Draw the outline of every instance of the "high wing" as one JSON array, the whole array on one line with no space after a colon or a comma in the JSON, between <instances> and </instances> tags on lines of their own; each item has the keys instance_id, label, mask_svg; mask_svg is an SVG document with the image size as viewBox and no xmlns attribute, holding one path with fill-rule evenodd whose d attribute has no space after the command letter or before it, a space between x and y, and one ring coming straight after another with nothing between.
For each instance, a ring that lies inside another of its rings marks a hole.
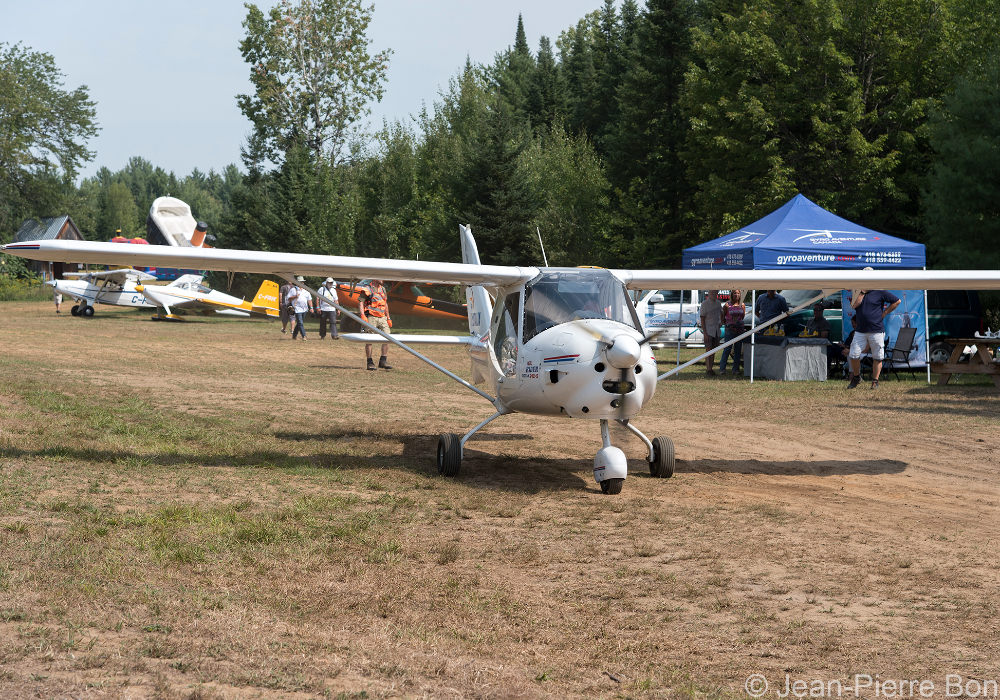
<instances>
[{"instance_id":1,"label":"high wing","mask_svg":"<svg viewBox=\"0 0 1000 700\"><path fill-rule=\"evenodd\" d=\"M114 270L79 273L65 273L63 276L67 278L72 278L93 283L104 281L119 285L123 284L130 279L137 281L148 281L157 280L156 276L142 271L129 268L123 268Z\"/></svg>"},{"instance_id":2,"label":"high wing","mask_svg":"<svg viewBox=\"0 0 1000 700\"><path fill-rule=\"evenodd\" d=\"M1000 290L1000 272L989 270L790 270L615 270L611 271L631 289L785 289L857 289Z\"/></svg>"},{"instance_id":3,"label":"high wing","mask_svg":"<svg viewBox=\"0 0 1000 700\"><path fill-rule=\"evenodd\" d=\"M34 260L204 269L265 274L297 275L358 280L365 278L470 285L503 286L529 281L539 273L538 268L330 256L221 249L179 248L163 246L123 246L119 244L78 241L51 240L7 244L2 250L9 254ZM611 271L631 289L723 289L735 287L753 289L939 289L1000 290L1000 272L977 270L713 270L622 270Z\"/></svg>"},{"instance_id":4,"label":"high wing","mask_svg":"<svg viewBox=\"0 0 1000 700\"><path fill-rule=\"evenodd\" d=\"M282 253L225 249L177 248L165 246L123 246L119 244L78 241L51 240L7 244L2 251L23 258L48 261L69 261L82 263L169 267L248 273L329 277L344 280L357 280L369 278L415 282L434 282L453 284L504 286L532 279L538 269L481 265Z\"/></svg>"}]
</instances>

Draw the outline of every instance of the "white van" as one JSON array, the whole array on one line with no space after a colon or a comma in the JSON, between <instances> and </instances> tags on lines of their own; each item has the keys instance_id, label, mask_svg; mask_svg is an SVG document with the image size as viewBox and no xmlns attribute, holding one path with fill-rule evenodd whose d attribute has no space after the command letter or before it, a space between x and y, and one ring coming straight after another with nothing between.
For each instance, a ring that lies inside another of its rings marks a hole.
<instances>
[{"instance_id":1,"label":"white van","mask_svg":"<svg viewBox=\"0 0 1000 700\"><path fill-rule=\"evenodd\" d=\"M700 324L699 311L701 303L707 296L707 290L657 290L644 292L636 303L636 309L647 336L659 330L659 332L650 343L655 348L660 348L678 345L678 334L681 347L704 347L704 340ZM728 299L728 290L721 290L718 295L719 302L726 303Z\"/></svg>"}]
</instances>

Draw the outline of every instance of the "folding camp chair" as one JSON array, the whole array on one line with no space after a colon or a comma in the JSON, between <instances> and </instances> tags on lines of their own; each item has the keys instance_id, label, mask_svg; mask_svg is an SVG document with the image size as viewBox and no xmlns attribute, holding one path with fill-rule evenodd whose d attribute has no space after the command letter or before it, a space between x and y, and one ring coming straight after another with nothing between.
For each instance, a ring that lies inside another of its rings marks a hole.
<instances>
[{"instance_id":1,"label":"folding camp chair","mask_svg":"<svg viewBox=\"0 0 1000 700\"><path fill-rule=\"evenodd\" d=\"M900 329L895 341L894 345L891 349L887 349L885 372L891 372L899 379L896 367L897 363L906 362L906 368L910 371L911 376L915 378L914 370L910 365L909 356L912 351L912 346L916 332L916 328L910 327L905 327Z\"/></svg>"}]
</instances>

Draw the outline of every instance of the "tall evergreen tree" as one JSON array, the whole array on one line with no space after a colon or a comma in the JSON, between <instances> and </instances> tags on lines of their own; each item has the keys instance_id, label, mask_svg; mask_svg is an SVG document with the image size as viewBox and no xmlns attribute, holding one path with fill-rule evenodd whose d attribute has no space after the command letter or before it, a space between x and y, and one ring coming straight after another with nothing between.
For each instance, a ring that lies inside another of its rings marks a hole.
<instances>
[{"instance_id":1,"label":"tall evergreen tree","mask_svg":"<svg viewBox=\"0 0 1000 700\"><path fill-rule=\"evenodd\" d=\"M530 101L536 70L535 61L529 49L521 15L519 14L514 47L498 55L495 60L492 72L497 92L509 105L515 118L520 121L527 121L530 117Z\"/></svg>"},{"instance_id":2,"label":"tall evergreen tree","mask_svg":"<svg viewBox=\"0 0 1000 700\"><path fill-rule=\"evenodd\" d=\"M679 153L686 130L680 103L680 93L691 52L690 30L693 13L693 0L650 0L635 33L635 57L617 92L617 102L620 115L613 130L606 139L610 179L621 194L619 201L624 217L625 239L638 238L637 252L646 264L673 262L686 242L682 235L684 206L687 195L685 172Z\"/></svg>"},{"instance_id":3,"label":"tall evergreen tree","mask_svg":"<svg viewBox=\"0 0 1000 700\"><path fill-rule=\"evenodd\" d=\"M531 224L540 206L539 198L531 184L526 170L521 166L520 157L530 143L530 134L525 126L518 124L504 101L497 99L491 108L481 131L471 135L467 143L464 164L453 184L457 202L456 215L472 225L483 261L488 264L519 265L537 263L536 247Z\"/></svg>"},{"instance_id":4,"label":"tall evergreen tree","mask_svg":"<svg viewBox=\"0 0 1000 700\"><path fill-rule=\"evenodd\" d=\"M943 108L934 113L932 121L932 143L938 159L929 177L923 203L926 214L927 238L932 262L943 267L1000 269L1000 53L993 53L981 68L958 80L954 90L945 98Z\"/></svg>"},{"instance_id":5,"label":"tall evergreen tree","mask_svg":"<svg viewBox=\"0 0 1000 700\"><path fill-rule=\"evenodd\" d=\"M591 36L587 20L580 20L573 35L573 40L566 66L567 83L570 97L570 113L569 126L575 132L584 131L593 137L600 119L599 90L599 81L593 54Z\"/></svg>"},{"instance_id":6,"label":"tall evergreen tree","mask_svg":"<svg viewBox=\"0 0 1000 700\"><path fill-rule=\"evenodd\" d=\"M558 119L564 119L567 113L567 90L561 67L556 61L548 37L542 36L540 40L536 66L528 98L528 109L532 124L550 126Z\"/></svg>"}]
</instances>

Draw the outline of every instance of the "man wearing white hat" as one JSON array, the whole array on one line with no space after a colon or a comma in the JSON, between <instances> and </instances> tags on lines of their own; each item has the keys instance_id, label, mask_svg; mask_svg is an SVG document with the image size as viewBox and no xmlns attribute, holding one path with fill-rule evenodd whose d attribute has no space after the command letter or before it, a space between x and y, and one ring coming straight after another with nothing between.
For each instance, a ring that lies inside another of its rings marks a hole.
<instances>
[{"instance_id":1,"label":"man wearing white hat","mask_svg":"<svg viewBox=\"0 0 1000 700\"><path fill-rule=\"evenodd\" d=\"M329 322L331 331L331 339L339 339L337 323L338 310L324 299L327 299L339 304L339 297L335 281L329 276L318 290L318 293L323 299L319 300L319 331L320 339L325 338L327 322Z\"/></svg>"}]
</instances>

